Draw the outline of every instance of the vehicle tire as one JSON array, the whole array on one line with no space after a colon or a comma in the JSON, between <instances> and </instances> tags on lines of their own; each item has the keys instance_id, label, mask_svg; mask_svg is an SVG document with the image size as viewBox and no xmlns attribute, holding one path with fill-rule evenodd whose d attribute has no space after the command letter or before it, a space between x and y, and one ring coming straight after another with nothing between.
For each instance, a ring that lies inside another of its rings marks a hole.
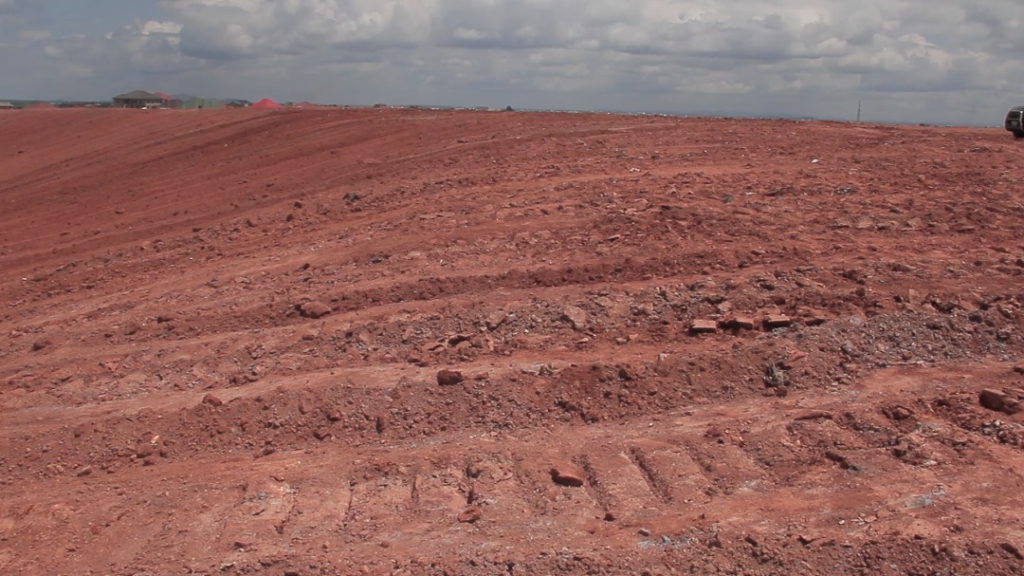
<instances>
[{"instance_id":1,"label":"vehicle tire","mask_svg":"<svg viewBox=\"0 0 1024 576\"><path fill-rule=\"evenodd\" d=\"M1016 139L1019 139L1024 138L1024 131L1019 130L1015 130L1014 132L1013 130L1013 134Z\"/></svg>"}]
</instances>

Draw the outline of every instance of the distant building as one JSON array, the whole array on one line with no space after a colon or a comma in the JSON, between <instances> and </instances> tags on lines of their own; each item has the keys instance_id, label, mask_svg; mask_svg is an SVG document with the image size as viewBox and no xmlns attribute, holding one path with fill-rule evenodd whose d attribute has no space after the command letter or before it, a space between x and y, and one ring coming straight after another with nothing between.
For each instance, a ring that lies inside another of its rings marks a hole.
<instances>
[{"instance_id":1,"label":"distant building","mask_svg":"<svg viewBox=\"0 0 1024 576\"><path fill-rule=\"evenodd\" d=\"M10 109L14 109L15 107L11 102L7 102L3 101L5 102L0 102L0 110Z\"/></svg>"},{"instance_id":2,"label":"distant building","mask_svg":"<svg viewBox=\"0 0 1024 576\"><path fill-rule=\"evenodd\" d=\"M144 91L139 90L120 95L113 98L114 107L121 108L145 108L149 106L156 106L163 105L165 101L161 96Z\"/></svg>"}]
</instances>

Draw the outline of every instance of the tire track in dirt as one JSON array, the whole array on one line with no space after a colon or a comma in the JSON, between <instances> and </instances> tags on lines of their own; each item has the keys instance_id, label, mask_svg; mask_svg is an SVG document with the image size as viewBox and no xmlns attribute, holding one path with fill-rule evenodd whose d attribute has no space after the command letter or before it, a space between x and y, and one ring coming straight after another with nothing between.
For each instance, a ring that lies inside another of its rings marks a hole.
<instances>
[{"instance_id":1,"label":"tire track in dirt","mask_svg":"<svg viewBox=\"0 0 1024 576\"><path fill-rule=\"evenodd\" d=\"M983 387L1024 401L1015 365L1024 328L1024 295L1013 284L1023 272L1014 168L1017 149L992 131L718 119L326 109L317 111L126 114L84 111L0 117L0 183L9 206L0 216L0 478L0 564L11 573L289 572L448 574L866 572L1001 574L1017 569L1024 533L1005 524L1022 503L1021 417L979 406ZM294 306L309 300L325 301L334 310L322 319L303 319ZM436 378L442 368L462 372L462 381L447 387ZM694 319L716 324L715 334L692 334Z\"/></svg>"}]
</instances>

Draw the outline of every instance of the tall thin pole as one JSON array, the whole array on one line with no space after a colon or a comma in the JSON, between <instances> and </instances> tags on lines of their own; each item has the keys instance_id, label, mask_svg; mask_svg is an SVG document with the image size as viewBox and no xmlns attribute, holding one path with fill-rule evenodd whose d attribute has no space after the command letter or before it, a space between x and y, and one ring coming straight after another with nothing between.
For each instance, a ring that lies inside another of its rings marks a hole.
<instances>
[{"instance_id":1,"label":"tall thin pole","mask_svg":"<svg viewBox=\"0 0 1024 576\"><path fill-rule=\"evenodd\" d=\"M861 100L858 100L857 120L857 123L860 123L861 115Z\"/></svg>"}]
</instances>

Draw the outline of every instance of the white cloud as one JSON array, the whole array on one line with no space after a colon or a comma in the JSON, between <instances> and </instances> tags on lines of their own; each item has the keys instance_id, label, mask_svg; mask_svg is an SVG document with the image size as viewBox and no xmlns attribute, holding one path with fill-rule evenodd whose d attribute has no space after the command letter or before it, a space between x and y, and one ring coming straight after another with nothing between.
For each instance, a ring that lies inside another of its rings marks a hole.
<instances>
[{"instance_id":1,"label":"white cloud","mask_svg":"<svg viewBox=\"0 0 1024 576\"><path fill-rule=\"evenodd\" d=\"M155 74L184 91L214 91L235 96L250 91L280 98L373 101L510 104L515 106L690 110L716 108L720 112L836 114L837 103L866 99L884 120L984 122L1011 101L1024 96L1017 69L1024 58L1024 20L1017 0L863 0L857 3L837 0L500 0L160 0L165 17L119 28L103 39L34 38L28 29L21 41L42 40L62 51L68 62L106 81L119 77L140 84ZM11 0L0 0L0 8L13 5Z\"/></svg>"},{"instance_id":2,"label":"white cloud","mask_svg":"<svg viewBox=\"0 0 1024 576\"><path fill-rule=\"evenodd\" d=\"M25 30L18 33L18 39L30 42L34 42L47 39L51 37L51 33L46 30Z\"/></svg>"},{"instance_id":3,"label":"white cloud","mask_svg":"<svg viewBox=\"0 0 1024 576\"><path fill-rule=\"evenodd\" d=\"M167 34L178 35L182 30L183 26L179 23L167 21L166 22L154 21L148 21L137 27L138 32L142 35L161 34Z\"/></svg>"}]
</instances>

